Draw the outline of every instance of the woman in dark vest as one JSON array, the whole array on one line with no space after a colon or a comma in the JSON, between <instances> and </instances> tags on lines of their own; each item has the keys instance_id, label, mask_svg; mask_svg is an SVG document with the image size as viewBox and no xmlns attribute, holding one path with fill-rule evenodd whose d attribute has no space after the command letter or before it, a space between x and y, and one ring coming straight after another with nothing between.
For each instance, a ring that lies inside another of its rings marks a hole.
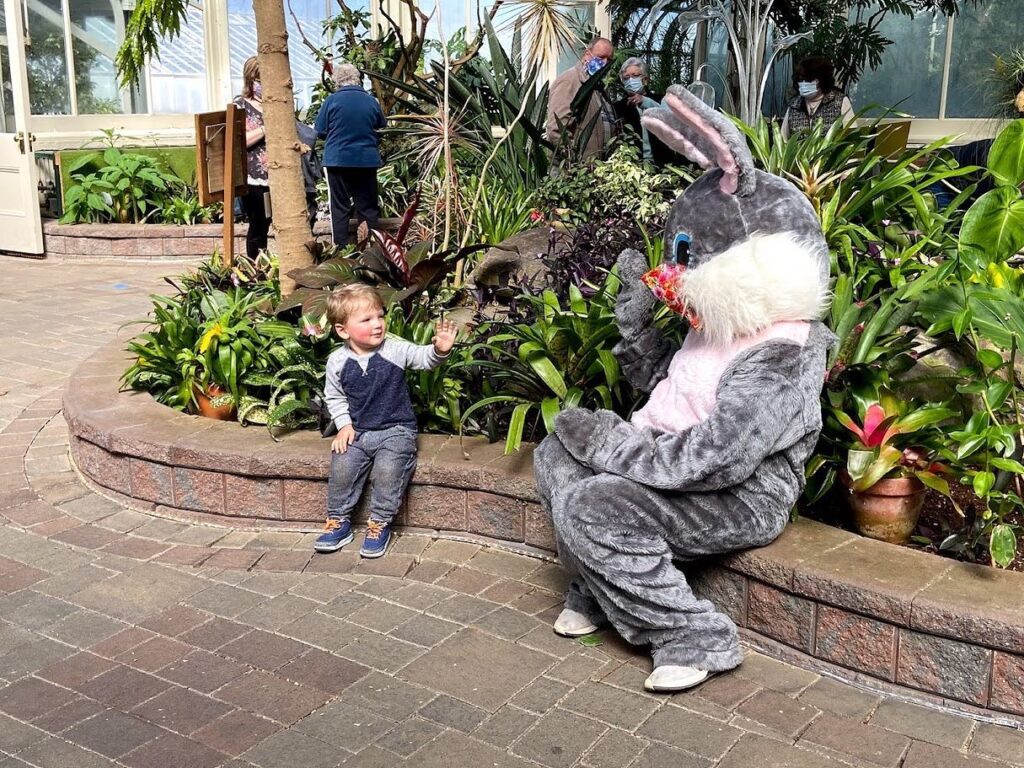
<instances>
[{"instance_id":1,"label":"woman in dark vest","mask_svg":"<svg viewBox=\"0 0 1024 768\"><path fill-rule=\"evenodd\" d=\"M813 56L803 59L797 65L794 71L794 83L799 95L789 104L782 123L782 133L785 138L808 129L816 122L820 121L827 127L841 119L845 123L852 122L854 115L852 104L847 96L840 90L836 88L833 65L826 57Z\"/></svg>"}]
</instances>

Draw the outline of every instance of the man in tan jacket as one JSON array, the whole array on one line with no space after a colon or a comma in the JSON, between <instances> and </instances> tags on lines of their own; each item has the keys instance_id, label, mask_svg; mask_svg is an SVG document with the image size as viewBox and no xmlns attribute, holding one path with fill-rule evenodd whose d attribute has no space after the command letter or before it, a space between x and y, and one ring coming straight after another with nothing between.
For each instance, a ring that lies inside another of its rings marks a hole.
<instances>
[{"instance_id":1,"label":"man in tan jacket","mask_svg":"<svg viewBox=\"0 0 1024 768\"><path fill-rule=\"evenodd\" d=\"M581 122L577 123L571 112L572 102L584 84L611 61L615 53L613 45L607 38L596 38L588 46L577 64L559 76L552 84L549 96L547 121L545 125L547 139L556 146L556 157L564 157L566 153L563 145L570 145L577 130L584 130L593 123L593 128L583 153L583 158L600 157L612 136L615 123L614 111L602 88L594 89Z\"/></svg>"}]
</instances>

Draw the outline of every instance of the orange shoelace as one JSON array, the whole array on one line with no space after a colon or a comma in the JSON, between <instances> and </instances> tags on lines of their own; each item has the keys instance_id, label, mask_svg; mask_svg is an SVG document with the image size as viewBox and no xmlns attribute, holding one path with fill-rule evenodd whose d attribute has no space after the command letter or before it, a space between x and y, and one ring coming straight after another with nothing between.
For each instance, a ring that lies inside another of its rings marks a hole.
<instances>
[{"instance_id":1,"label":"orange shoelace","mask_svg":"<svg viewBox=\"0 0 1024 768\"><path fill-rule=\"evenodd\" d=\"M386 526L386 524L372 520L367 522L367 538L375 540L380 538Z\"/></svg>"},{"instance_id":2,"label":"orange shoelace","mask_svg":"<svg viewBox=\"0 0 1024 768\"><path fill-rule=\"evenodd\" d=\"M331 531L341 527L343 521L331 518L327 518L324 528L325 531Z\"/></svg>"}]
</instances>

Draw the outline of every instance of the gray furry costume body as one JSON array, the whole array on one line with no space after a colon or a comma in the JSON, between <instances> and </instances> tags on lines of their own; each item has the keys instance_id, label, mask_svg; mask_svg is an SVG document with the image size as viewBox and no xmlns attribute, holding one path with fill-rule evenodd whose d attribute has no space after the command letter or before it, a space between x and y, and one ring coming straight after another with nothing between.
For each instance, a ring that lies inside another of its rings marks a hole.
<instances>
[{"instance_id":1,"label":"gray furry costume body","mask_svg":"<svg viewBox=\"0 0 1024 768\"><path fill-rule=\"evenodd\" d=\"M672 87L662 109L645 114L646 128L708 170L674 203L666 226L666 253L688 235L689 252L680 292L699 318L706 343L725 345L754 337L777 322L796 322L807 328L803 343L779 337L752 343L730 358L714 389L713 406L701 421L679 432L663 431L625 421L612 412L569 409L557 418L555 432L543 441L535 453L535 474L543 504L552 516L560 560L572 577L565 606L598 622L606 618L627 642L651 647L655 667L678 665L711 672L731 669L743 661L735 624L709 601L696 598L676 562L768 544L780 534L804 485L804 469L821 429L820 395L831 334L818 320L827 302L828 254L817 216L804 195L786 180L755 170L747 145L733 124L679 86ZM650 393L673 369L681 352L651 324L655 299L640 280L649 265L637 251L624 251L619 260L620 292L615 310L622 339L614 351L633 386Z\"/></svg>"}]
</instances>

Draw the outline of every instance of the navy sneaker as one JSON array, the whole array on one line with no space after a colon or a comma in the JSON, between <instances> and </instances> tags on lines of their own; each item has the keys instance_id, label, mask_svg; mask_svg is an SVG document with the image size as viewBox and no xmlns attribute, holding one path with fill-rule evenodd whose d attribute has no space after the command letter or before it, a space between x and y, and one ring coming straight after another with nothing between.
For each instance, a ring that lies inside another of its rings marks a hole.
<instances>
[{"instance_id":1,"label":"navy sneaker","mask_svg":"<svg viewBox=\"0 0 1024 768\"><path fill-rule=\"evenodd\" d=\"M326 553L333 552L352 542L353 538L351 523L348 519L341 520L329 518L325 525L325 532L314 541L314 548L316 552Z\"/></svg>"},{"instance_id":2,"label":"navy sneaker","mask_svg":"<svg viewBox=\"0 0 1024 768\"><path fill-rule=\"evenodd\" d=\"M367 524L367 528L363 543L360 550L360 555L365 558L377 558L383 556L386 552L391 536L390 523L370 520Z\"/></svg>"}]
</instances>

